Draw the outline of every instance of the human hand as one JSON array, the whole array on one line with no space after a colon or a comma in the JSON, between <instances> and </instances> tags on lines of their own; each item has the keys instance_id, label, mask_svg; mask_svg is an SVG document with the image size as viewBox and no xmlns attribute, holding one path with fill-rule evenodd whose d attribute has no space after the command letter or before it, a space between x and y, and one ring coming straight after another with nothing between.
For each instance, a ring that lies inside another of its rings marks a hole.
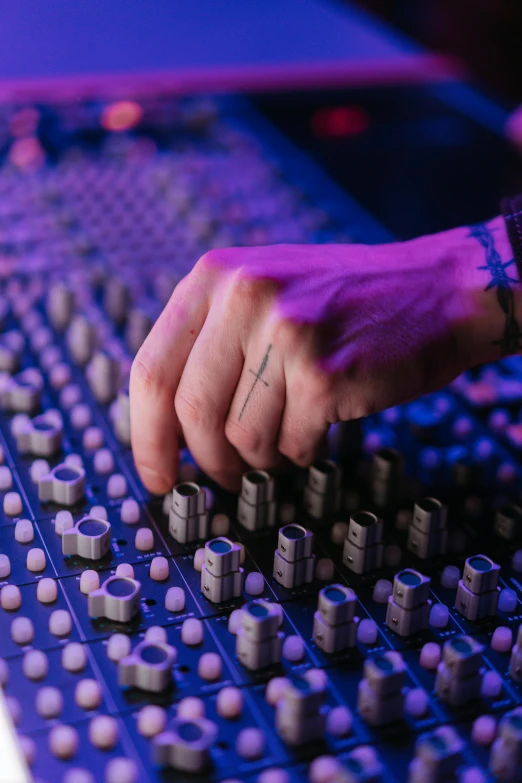
<instances>
[{"instance_id":1,"label":"human hand","mask_svg":"<svg viewBox=\"0 0 522 783\"><path fill-rule=\"evenodd\" d=\"M132 445L137 468L144 483L153 493L167 492L176 481L179 440L183 438L201 469L229 490L238 490L241 473L249 466L260 469L275 468L283 456L302 466L311 464L331 424L367 415L443 386L467 367L500 355L493 337L502 335L502 314L491 292L484 291L490 279L481 245L465 227L403 243L376 246L350 245L295 246L291 245L221 249L206 253L180 283L134 360L130 380ZM501 218L489 223L504 261L511 253Z\"/></svg>"}]
</instances>

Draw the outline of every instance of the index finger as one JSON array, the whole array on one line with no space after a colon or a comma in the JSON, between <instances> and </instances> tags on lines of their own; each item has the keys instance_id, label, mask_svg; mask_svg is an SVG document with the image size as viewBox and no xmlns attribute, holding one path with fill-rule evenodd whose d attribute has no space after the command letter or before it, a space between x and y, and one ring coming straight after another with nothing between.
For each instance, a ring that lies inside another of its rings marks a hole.
<instances>
[{"instance_id":1,"label":"index finger","mask_svg":"<svg viewBox=\"0 0 522 783\"><path fill-rule=\"evenodd\" d=\"M130 402L131 440L135 464L142 481L151 492L161 494L171 489L176 479L178 462L178 437L179 427L174 407L174 397L185 365L193 345L205 321L208 311L208 288L200 277L192 273L179 284L135 357L131 370L129 388Z\"/></svg>"}]
</instances>

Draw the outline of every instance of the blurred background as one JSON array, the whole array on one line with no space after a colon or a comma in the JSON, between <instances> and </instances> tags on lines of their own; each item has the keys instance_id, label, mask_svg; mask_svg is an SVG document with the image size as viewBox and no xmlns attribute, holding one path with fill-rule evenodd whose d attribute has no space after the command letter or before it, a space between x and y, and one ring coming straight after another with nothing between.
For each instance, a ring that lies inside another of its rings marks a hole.
<instances>
[{"instance_id":1,"label":"blurred background","mask_svg":"<svg viewBox=\"0 0 522 783\"><path fill-rule=\"evenodd\" d=\"M374 13L430 48L462 59L482 85L508 101L522 101L522 53L520 45L522 30L522 4L516 0L356 0L359 6Z\"/></svg>"},{"instance_id":2,"label":"blurred background","mask_svg":"<svg viewBox=\"0 0 522 783\"><path fill-rule=\"evenodd\" d=\"M516 0L185 0L112 0L92 0L87 4L62 0L38 5L29 0L3 1L0 34L0 101L18 106L33 102L98 102L99 118L106 100L150 101L152 96L239 94L321 166L396 237L404 238L486 218L498 211L499 197L522 190L519 150L522 146L522 116L515 113L522 96L522 5Z\"/></svg>"}]
</instances>

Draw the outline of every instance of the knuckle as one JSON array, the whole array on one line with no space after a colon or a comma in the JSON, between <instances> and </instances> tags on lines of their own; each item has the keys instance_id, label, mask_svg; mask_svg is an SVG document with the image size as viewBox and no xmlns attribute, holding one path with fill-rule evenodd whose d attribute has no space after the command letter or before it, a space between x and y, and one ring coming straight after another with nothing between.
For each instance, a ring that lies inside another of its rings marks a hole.
<instances>
[{"instance_id":1,"label":"knuckle","mask_svg":"<svg viewBox=\"0 0 522 783\"><path fill-rule=\"evenodd\" d=\"M139 351L134 360L131 367L130 378L130 385L131 389L138 389L149 395L154 395L160 391L164 386L166 381L166 374L164 368L156 362L152 361L145 351Z\"/></svg>"},{"instance_id":2,"label":"knuckle","mask_svg":"<svg viewBox=\"0 0 522 783\"><path fill-rule=\"evenodd\" d=\"M225 428L225 434L229 442L241 453L246 453L253 455L258 454L262 446L262 438L260 434L255 428L245 426L238 422L228 418Z\"/></svg>"},{"instance_id":3,"label":"knuckle","mask_svg":"<svg viewBox=\"0 0 522 783\"><path fill-rule=\"evenodd\" d=\"M196 264L194 268L200 271L205 269L211 267L221 266L224 259L224 255L221 249L215 248L217 249L211 249L205 252L199 259Z\"/></svg>"},{"instance_id":4,"label":"knuckle","mask_svg":"<svg viewBox=\"0 0 522 783\"><path fill-rule=\"evenodd\" d=\"M175 410L180 422L184 428L196 429L203 429L207 431L214 431L218 424L218 419L215 406L207 395L200 392L197 394L187 389L180 388L175 397Z\"/></svg>"},{"instance_id":5,"label":"knuckle","mask_svg":"<svg viewBox=\"0 0 522 783\"><path fill-rule=\"evenodd\" d=\"M228 304L237 308L239 301L249 312L253 306L259 305L260 297L260 288L259 281L249 277L247 271L242 267L238 267L231 276L228 291Z\"/></svg>"},{"instance_id":6,"label":"knuckle","mask_svg":"<svg viewBox=\"0 0 522 783\"><path fill-rule=\"evenodd\" d=\"M301 349L302 345L302 329L296 324L288 320L281 319L274 324L272 340L284 354L289 355L295 354L297 348Z\"/></svg>"},{"instance_id":7,"label":"knuckle","mask_svg":"<svg viewBox=\"0 0 522 783\"><path fill-rule=\"evenodd\" d=\"M293 436L283 437L279 445L279 452L300 467L307 467L313 462L313 452L305 445L303 441Z\"/></svg>"},{"instance_id":8,"label":"knuckle","mask_svg":"<svg viewBox=\"0 0 522 783\"><path fill-rule=\"evenodd\" d=\"M220 304L223 316L224 322L228 324L233 323L242 323L254 319L262 306L263 300L261 296L260 286L255 281L248 278L242 269L238 269L231 273L222 291L221 303Z\"/></svg>"}]
</instances>

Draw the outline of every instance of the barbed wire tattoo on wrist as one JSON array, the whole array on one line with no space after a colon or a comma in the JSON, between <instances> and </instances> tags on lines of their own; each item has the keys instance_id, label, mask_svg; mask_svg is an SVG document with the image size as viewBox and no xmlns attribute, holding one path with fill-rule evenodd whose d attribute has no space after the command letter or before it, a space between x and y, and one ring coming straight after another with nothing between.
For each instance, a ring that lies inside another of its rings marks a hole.
<instances>
[{"instance_id":1,"label":"barbed wire tattoo on wrist","mask_svg":"<svg viewBox=\"0 0 522 783\"><path fill-rule=\"evenodd\" d=\"M511 285L520 285L520 281L511 277L508 268L515 264L515 259L503 262L495 246L493 231L482 223L471 227L469 236L475 238L484 248L486 258L485 265L477 268L489 271L492 278L484 290L496 289L497 301L506 318L502 338L495 340L493 344L499 345L502 355L510 355L522 349L522 330L515 316L515 298Z\"/></svg>"}]
</instances>

